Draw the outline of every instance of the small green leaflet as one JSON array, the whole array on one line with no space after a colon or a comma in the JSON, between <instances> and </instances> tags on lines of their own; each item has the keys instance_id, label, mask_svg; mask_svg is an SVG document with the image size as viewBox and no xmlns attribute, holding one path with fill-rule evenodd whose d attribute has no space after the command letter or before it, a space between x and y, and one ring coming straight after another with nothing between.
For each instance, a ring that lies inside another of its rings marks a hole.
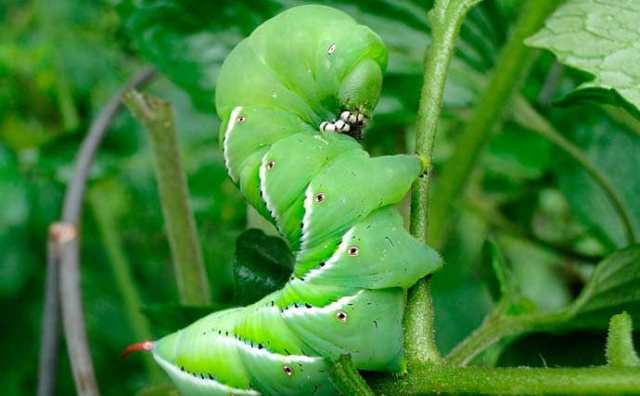
<instances>
[{"instance_id":1,"label":"small green leaflet","mask_svg":"<svg viewBox=\"0 0 640 396\"><path fill-rule=\"evenodd\" d=\"M609 256L598 265L590 281L574 304L572 310L575 316L573 324L577 327L603 327L611 316L625 310L633 317L637 317L640 313L640 289L637 285L640 278L640 245L635 245L616 252Z\"/></svg>"}]
</instances>

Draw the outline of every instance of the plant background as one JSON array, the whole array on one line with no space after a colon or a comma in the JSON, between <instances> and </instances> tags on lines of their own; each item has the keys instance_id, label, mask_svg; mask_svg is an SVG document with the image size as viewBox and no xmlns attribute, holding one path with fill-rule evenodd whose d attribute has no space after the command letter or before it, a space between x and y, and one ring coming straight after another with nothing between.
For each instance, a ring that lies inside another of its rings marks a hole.
<instances>
[{"instance_id":1,"label":"plant background","mask_svg":"<svg viewBox=\"0 0 640 396\"><path fill-rule=\"evenodd\" d=\"M272 262L291 260L279 242L258 232L244 233L248 225L262 227L228 178L217 143L218 120L213 109L216 72L229 50L260 22L287 7L305 2L290 0L193 2L178 0L148 1L4 1L0 5L0 256L0 300L2 308L0 376L0 392L4 395L31 395L35 390L48 225L59 217L65 184L71 175L74 156L90 122L111 95L135 72L150 61L161 73L148 90L174 104L192 204L204 252L215 305L244 303L278 284L286 270ZM497 285L486 240L493 240L504 256L519 287L529 303L546 312L566 306L577 295L598 259L626 245L623 227L604 194L582 169L506 109L504 122L493 133L473 171L465 191L448 216L449 231L441 249L447 265L433 279L438 344L445 353L476 327L495 303ZM136 394L149 384L141 358L119 359L122 347L137 340L125 316L125 302L114 281L112 254L104 244L105 227L115 232L143 302L142 308L155 337L174 330L206 311L177 306L177 296L146 134L125 111L116 120L100 150L92 173L82 232L82 286L89 337L99 383L105 395ZM619 112L601 105L571 102L568 106L553 106L552 99L563 97L590 76L558 64L549 52L540 52L518 91L566 137L579 146L610 179L633 215L635 231L640 231L640 173L640 128L637 121L620 122ZM374 155L411 151L425 48L429 41L426 11L431 6L422 1L358 0L347 2L321 1L345 10L380 34L390 48L390 62L382 98L364 143ZM445 107L435 152L435 194L440 171L456 146L456 141L516 16L519 0L488 0L472 10L463 27L445 93ZM488 365L579 366L602 364L607 316L602 319L554 333L535 334L493 347L477 359ZM58 394L74 394L66 353L61 348ZM96 210L114 221L99 225Z\"/></svg>"}]
</instances>

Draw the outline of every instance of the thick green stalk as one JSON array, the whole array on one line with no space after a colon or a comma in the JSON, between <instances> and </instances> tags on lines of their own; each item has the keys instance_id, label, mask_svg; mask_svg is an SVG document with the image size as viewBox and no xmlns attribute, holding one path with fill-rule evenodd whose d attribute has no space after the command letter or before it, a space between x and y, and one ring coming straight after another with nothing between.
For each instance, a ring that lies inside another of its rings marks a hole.
<instances>
[{"instance_id":1,"label":"thick green stalk","mask_svg":"<svg viewBox=\"0 0 640 396\"><path fill-rule=\"evenodd\" d=\"M374 394L362 377L359 374L358 370L353 365L349 354L344 354L335 362L330 366L330 379L332 383L341 394L345 396L374 396Z\"/></svg>"},{"instance_id":2,"label":"thick green stalk","mask_svg":"<svg viewBox=\"0 0 640 396\"><path fill-rule=\"evenodd\" d=\"M154 157L154 163L164 218L172 255L180 298L180 302L186 305L206 305L210 303L210 295L205 266L192 212L189 204L186 177L182 165L172 107L168 102L136 91L130 91L122 98L132 113L148 130Z\"/></svg>"},{"instance_id":3,"label":"thick green stalk","mask_svg":"<svg viewBox=\"0 0 640 396\"><path fill-rule=\"evenodd\" d=\"M580 395L589 394L598 395L640 394L640 368L623 368L601 367L577 368L497 368L475 367L455 367L444 365L423 364L414 368L414 374L394 382L379 380L372 381L372 386L376 394L394 396L438 394L511 395Z\"/></svg>"},{"instance_id":4,"label":"thick green stalk","mask_svg":"<svg viewBox=\"0 0 640 396\"><path fill-rule=\"evenodd\" d=\"M524 40L540 28L546 17L561 1L557 0L529 0L525 4L509 38L499 57L490 79L483 93L479 98L472 115L456 145L455 151L444 167L434 195L430 212L430 228L429 241L436 247L443 243L446 222L452 203L463 189L482 149L488 138L491 131L499 121L509 100L528 70L535 51L524 45Z\"/></svg>"},{"instance_id":5,"label":"thick green stalk","mask_svg":"<svg viewBox=\"0 0 640 396\"><path fill-rule=\"evenodd\" d=\"M415 286L410 289L407 301L407 306L404 319L405 339L405 353L409 367L417 362L431 362L436 363L440 362L442 358L437 348L435 339L434 316L434 312L430 286L430 279L422 279Z\"/></svg>"},{"instance_id":6,"label":"thick green stalk","mask_svg":"<svg viewBox=\"0 0 640 396\"><path fill-rule=\"evenodd\" d=\"M122 297L126 316L135 337L139 341L152 339L149 323L140 311L142 304L126 257L114 218L115 216L107 200L103 194L94 190L89 193L89 202L99 232L102 238L106 254L113 271L116 286ZM143 361L150 380L154 383L163 382L163 376L150 355L144 354Z\"/></svg>"},{"instance_id":7,"label":"thick green stalk","mask_svg":"<svg viewBox=\"0 0 640 396\"><path fill-rule=\"evenodd\" d=\"M426 166L425 173L414 183L411 199L411 212L410 231L418 239L427 242L427 218L429 194L429 183L431 176L431 161L437 128L442 107L444 90L448 68L454 53L456 39L467 11L480 0L438 0L429 14L432 32L432 41L426 53L424 69L424 80L417 118L416 153L423 158ZM433 310L428 279L423 279L411 290L405 314L405 344L407 360L410 365L414 362L440 361L440 357L435 341L433 330Z\"/></svg>"}]
</instances>

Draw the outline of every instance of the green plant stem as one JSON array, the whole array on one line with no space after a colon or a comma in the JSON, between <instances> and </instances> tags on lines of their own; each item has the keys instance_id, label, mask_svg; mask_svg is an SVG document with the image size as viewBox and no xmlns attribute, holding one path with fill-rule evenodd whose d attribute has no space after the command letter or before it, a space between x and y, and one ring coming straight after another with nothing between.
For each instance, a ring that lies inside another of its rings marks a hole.
<instances>
[{"instance_id":1,"label":"green plant stem","mask_svg":"<svg viewBox=\"0 0 640 396\"><path fill-rule=\"evenodd\" d=\"M430 213L430 228L429 241L436 247L441 245L444 238L446 221L449 216L450 207L466 183L484 145L488 140L489 134L499 121L509 100L518 87L520 82L527 73L535 51L524 45L524 39L531 35L541 27L546 17L561 2L557 0L528 0L523 7L509 39L499 57L485 90L479 98L472 115L456 144L456 148L443 170L435 192Z\"/></svg>"},{"instance_id":2,"label":"green plant stem","mask_svg":"<svg viewBox=\"0 0 640 396\"><path fill-rule=\"evenodd\" d=\"M435 341L434 312L432 298L430 288L430 279L423 279L410 289L407 301L407 306L404 319L405 343L405 352L408 365L410 366L417 362L426 362L439 363L442 359Z\"/></svg>"},{"instance_id":3,"label":"green plant stem","mask_svg":"<svg viewBox=\"0 0 640 396\"><path fill-rule=\"evenodd\" d=\"M627 312L623 312L613 316L610 321L607 339L606 355L608 364L613 367L640 367L640 360L634 348L633 341L633 328L631 316Z\"/></svg>"},{"instance_id":4,"label":"green plant stem","mask_svg":"<svg viewBox=\"0 0 640 396\"><path fill-rule=\"evenodd\" d=\"M549 327L556 326L560 323L569 320L573 316L569 309L556 313L538 313L516 316L506 316L504 313L509 304L509 301L502 301L488 316L479 328L478 328L452 350L447 357L447 362L452 365L457 366L465 366L471 361L480 353L503 338L511 336L516 336L537 330L542 330Z\"/></svg>"},{"instance_id":5,"label":"green plant stem","mask_svg":"<svg viewBox=\"0 0 640 396\"><path fill-rule=\"evenodd\" d=\"M413 185L411 200L410 232L418 239L427 242L427 221L432 154L443 101L443 96L447 73L455 48L455 42L466 13L479 0L438 0L429 14L432 33L432 41L426 53L424 68L424 80L417 118L416 153L422 158L426 166L425 172ZM435 342L433 330L433 310L428 279L422 279L410 292L405 315L405 348L408 362L438 362L441 358Z\"/></svg>"},{"instance_id":6,"label":"green plant stem","mask_svg":"<svg viewBox=\"0 0 640 396\"><path fill-rule=\"evenodd\" d=\"M561 329L579 315L594 293L595 284L592 279L585 287L577 298L568 306L556 312L535 312L516 315L510 315L508 311L512 304L513 298L518 295L505 295L500 302L487 317L480 327L453 349L447 357L447 362L452 365L463 366L467 364L480 353L503 338L519 336L533 331L548 331ZM629 321L628 326L629 333L632 326Z\"/></svg>"},{"instance_id":7,"label":"green plant stem","mask_svg":"<svg viewBox=\"0 0 640 396\"><path fill-rule=\"evenodd\" d=\"M635 243L637 237L632 222L632 216L615 187L610 180L587 156L582 150L567 139L561 134L543 117L533 109L525 99L521 97L517 97L513 102L514 106L514 119L527 128L539 134L555 145L567 154L585 170L602 189L609 199L618 215L623 225L629 244Z\"/></svg>"},{"instance_id":8,"label":"green plant stem","mask_svg":"<svg viewBox=\"0 0 640 396\"><path fill-rule=\"evenodd\" d=\"M115 215L103 193L94 190L89 193L89 202L98 230L101 235L107 255L113 271L116 286L122 297L125 312L129 323L137 340L150 340L152 337L148 321L140 312L142 304L128 263L114 219ZM149 379L154 383L162 383L164 377L150 355L145 353L143 360Z\"/></svg>"},{"instance_id":9,"label":"green plant stem","mask_svg":"<svg viewBox=\"0 0 640 396\"><path fill-rule=\"evenodd\" d=\"M373 396L374 394L362 377L359 374L358 370L353 365L349 354L344 354L330 366L330 379L332 383L341 394L345 396Z\"/></svg>"},{"instance_id":10,"label":"green plant stem","mask_svg":"<svg viewBox=\"0 0 640 396\"><path fill-rule=\"evenodd\" d=\"M145 126L149 133L161 202L177 280L180 302L186 305L206 305L210 303L210 295L204 262L192 212L188 200L188 191L185 174L182 166L173 111L169 103L158 98L134 91L125 94L123 100L135 117Z\"/></svg>"},{"instance_id":11,"label":"green plant stem","mask_svg":"<svg viewBox=\"0 0 640 396\"><path fill-rule=\"evenodd\" d=\"M497 368L475 367L454 367L446 365L436 365L424 364L414 368L415 374L392 383L382 380L372 380L372 387L377 394L399 396L405 395L448 394L464 394L539 395L545 394L562 395L603 394L609 395L620 394L640 394L640 368L622 368L600 367L578 368Z\"/></svg>"}]
</instances>

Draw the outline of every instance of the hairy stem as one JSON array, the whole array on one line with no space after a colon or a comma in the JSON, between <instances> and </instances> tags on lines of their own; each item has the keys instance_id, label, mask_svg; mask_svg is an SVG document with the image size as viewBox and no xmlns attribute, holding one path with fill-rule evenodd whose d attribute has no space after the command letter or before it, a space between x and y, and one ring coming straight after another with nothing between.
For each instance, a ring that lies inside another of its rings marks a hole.
<instances>
[{"instance_id":1,"label":"hairy stem","mask_svg":"<svg viewBox=\"0 0 640 396\"><path fill-rule=\"evenodd\" d=\"M633 341L633 328L631 316L627 312L623 312L613 316L610 321L608 330L606 351L607 363L613 367L640 367L640 360L634 348Z\"/></svg>"},{"instance_id":2,"label":"hairy stem","mask_svg":"<svg viewBox=\"0 0 640 396\"><path fill-rule=\"evenodd\" d=\"M186 177L182 165L172 107L168 102L136 91L130 91L123 96L125 102L134 116L148 131L153 152L155 169L166 228L170 245L181 303L188 305L206 305L210 303L210 292L200 244L192 212L189 204Z\"/></svg>"},{"instance_id":3,"label":"hairy stem","mask_svg":"<svg viewBox=\"0 0 640 396\"><path fill-rule=\"evenodd\" d=\"M443 169L432 203L430 214L430 230L429 241L436 247L442 244L445 234L445 226L451 204L462 190L494 126L498 123L509 100L528 70L535 51L524 45L524 40L541 27L547 15L559 4L560 0L529 0L523 7L509 39L501 53L486 88L479 98L472 115L456 145L455 151Z\"/></svg>"},{"instance_id":4,"label":"hairy stem","mask_svg":"<svg viewBox=\"0 0 640 396\"><path fill-rule=\"evenodd\" d=\"M491 394L510 395L547 395L618 394L638 394L640 390L640 368L623 368L601 367L577 368L497 368L475 367L454 367L446 365L437 365L423 364L414 368L415 373L409 377L394 382L380 381L372 381L372 387L379 395L419 395L444 393L449 394L462 394L487 395Z\"/></svg>"},{"instance_id":5,"label":"hairy stem","mask_svg":"<svg viewBox=\"0 0 640 396\"><path fill-rule=\"evenodd\" d=\"M345 396L373 396L374 394L362 377L359 374L357 369L353 365L349 354L344 354L335 362L330 366L330 379L332 383L341 394Z\"/></svg>"},{"instance_id":6,"label":"hairy stem","mask_svg":"<svg viewBox=\"0 0 640 396\"><path fill-rule=\"evenodd\" d=\"M407 301L407 309L405 313L404 323L405 333L405 352L407 356L407 361L410 366L416 362L424 362L429 361L434 363L438 363L442 360L435 341L434 316L434 312L431 292L430 279L424 279L410 289Z\"/></svg>"},{"instance_id":7,"label":"hairy stem","mask_svg":"<svg viewBox=\"0 0 640 396\"><path fill-rule=\"evenodd\" d=\"M136 339L140 341L152 339L148 321L140 312L142 303L131 272L131 267L125 255L120 236L115 221L115 215L102 191L98 192L94 190L88 194L89 203L99 231L101 235L107 255L113 271L116 286L122 297L127 318ZM153 359L149 354L144 354L143 359L148 376L152 383L162 383L163 377Z\"/></svg>"},{"instance_id":8,"label":"hairy stem","mask_svg":"<svg viewBox=\"0 0 640 396\"><path fill-rule=\"evenodd\" d=\"M568 140L559 132L545 119L531 107L527 101L521 97L517 97L514 101L514 118L527 128L539 134L555 145L568 155L584 169L602 189L618 214L624 228L629 244L635 243L637 237L632 222L632 215L629 210L625 205L623 200L607 175L598 168L581 149Z\"/></svg>"},{"instance_id":9,"label":"hairy stem","mask_svg":"<svg viewBox=\"0 0 640 396\"><path fill-rule=\"evenodd\" d=\"M429 187L432 167L431 162L438 122L442 107L447 71L455 49L455 42L466 13L479 0L438 0L429 14L432 33L432 41L426 53L424 68L424 80L417 118L416 153L423 158L426 165L425 173L414 183L411 198L410 232L418 239L427 242ZM429 279L423 279L411 290L405 314L405 342L406 354L409 364L416 362L439 361L440 357L433 332L433 307L430 294Z\"/></svg>"}]
</instances>

